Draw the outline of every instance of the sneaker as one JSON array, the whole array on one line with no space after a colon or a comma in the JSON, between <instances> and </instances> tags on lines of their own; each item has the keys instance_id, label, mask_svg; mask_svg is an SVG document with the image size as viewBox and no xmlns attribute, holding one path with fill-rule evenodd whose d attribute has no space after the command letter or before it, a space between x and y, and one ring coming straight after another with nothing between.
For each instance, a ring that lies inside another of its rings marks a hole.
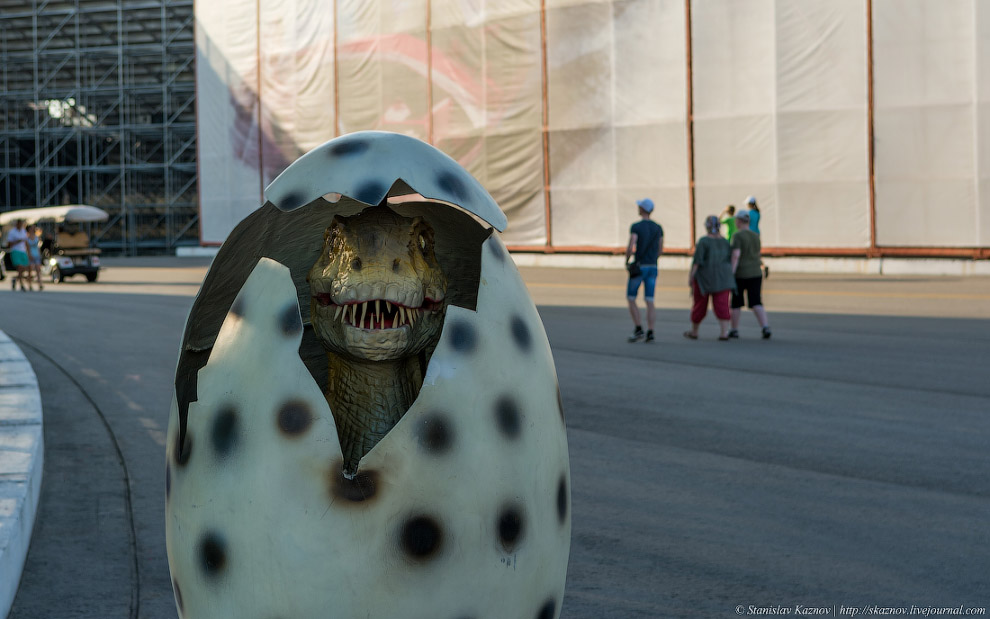
<instances>
[{"instance_id":1,"label":"sneaker","mask_svg":"<svg viewBox=\"0 0 990 619\"><path fill-rule=\"evenodd\" d=\"M769 266L764 265L763 269L764 273L764 279L768 279L769 277Z\"/></svg>"},{"instance_id":2,"label":"sneaker","mask_svg":"<svg viewBox=\"0 0 990 619\"><path fill-rule=\"evenodd\" d=\"M646 332L645 342L649 343L654 341L654 334L652 330L650 330Z\"/></svg>"},{"instance_id":3,"label":"sneaker","mask_svg":"<svg viewBox=\"0 0 990 619\"><path fill-rule=\"evenodd\" d=\"M636 342L644 338L644 333L641 327L637 326L634 331L632 335L628 337L628 342Z\"/></svg>"},{"instance_id":4,"label":"sneaker","mask_svg":"<svg viewBox=\"0 0 990 619\"><path fill-rule=\"evenodd\" d=\"M737 339L739 338L739 334L738 330L734 329L733 329L728 332L728 338L733 339Z\"/></svg>"},{"instance_id":5,"label":"sneaker","mask_svg":"<svg viewBox=\"0 0 990 619\"><path fill-rule=\"evenodd\" d=\"M762 338L765 339L770 339L770 338L772 334L769 326L767 326L762 328Z\"/></svg>"}]
</instances>

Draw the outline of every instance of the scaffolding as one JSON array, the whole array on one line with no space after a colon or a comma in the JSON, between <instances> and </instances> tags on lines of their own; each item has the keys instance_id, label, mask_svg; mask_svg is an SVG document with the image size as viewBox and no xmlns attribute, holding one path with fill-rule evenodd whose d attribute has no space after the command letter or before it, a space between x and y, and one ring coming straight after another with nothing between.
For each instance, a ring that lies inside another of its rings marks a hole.
<instances>
[{"instance_id":1,"label":"scaffolding","mask_svg":"<svg viewBox=\"0 0 990 619\"><path fill-rule=\"evenodd\" d=\"M106 209L112 217L93 239L105 250L128 255L169 252L182 245L199 245L197 188L193 0L0 0L0 210L83 203Z\"/></svg>"}]
</instances>

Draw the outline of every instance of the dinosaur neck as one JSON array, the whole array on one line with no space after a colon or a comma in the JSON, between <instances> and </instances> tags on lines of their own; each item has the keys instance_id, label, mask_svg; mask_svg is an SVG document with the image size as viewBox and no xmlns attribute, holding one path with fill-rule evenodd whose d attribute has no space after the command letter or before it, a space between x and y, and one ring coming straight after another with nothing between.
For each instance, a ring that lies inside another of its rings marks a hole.
<instances>
[{"instance_id":1,"label":"dinosaur neck","mask_svg":"<svg viewBox=\"0 0 990 619\"><path fill-rule=\"evenodd\" d=\"M417 396L422 382L417 357L403 359L373 362L349 359L328 352L328 386L325 395L334 416L343 454L345 473L351 474L356 473L360 459L374 447L407 411Z\"/></svg>"}]
</instances>

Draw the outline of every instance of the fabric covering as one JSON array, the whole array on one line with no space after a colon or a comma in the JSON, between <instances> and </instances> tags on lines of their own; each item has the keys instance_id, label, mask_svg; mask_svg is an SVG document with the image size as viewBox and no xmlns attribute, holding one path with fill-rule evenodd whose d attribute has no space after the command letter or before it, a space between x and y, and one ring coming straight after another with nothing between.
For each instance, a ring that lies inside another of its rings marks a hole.
<instances>
[{"instance_id":1,"label":"fabric covering","mask_svg":"<svg viewBox=\"0 0 990 619\"><path fill-rule=\"evenodd\" d=\"M983 246L990 244L990 159L987 155L990 144L990 66L985 60L990 52L990 5L972 0L873 0L874 27L877 237L880 245Z\"/></svg>"},{"instance_id":2,"label":"fabric covering","mask_svg":"<svg viewBox=\"0 0 990 619\"><path fill-rule=\"evenodd\" d=\"M254 10L247 10L243 0L215 0L196 3L196 45L197 115L200 216L200 236L203 243L221 243L237 223L260 205L262 187L258 113L258 66L257 59L258 23Z\"/></svg>"},{"instance_id":3,"label":"fabric covering","mask_svg":"<svg viewBox=\"0 0 990 619\"><path fill-rule=\"evenodd\" d=\"M665 251L687 250L702 230L704 218L755 194L763 214L760 229L764 247L846 251L871 247L871 214L878 247L990 247L990 73L990 64L977 61L990 55L990 6L975 0L873 0L871 16L865 0L471 0L336 0L218 0L196 3L200 186L203 242L221 242L237 222L260 205L262 188L300 155L342 133L371 129L399 132L432 143L463 165L497 201L510 222L502 237L508 246L623 249L638 199L651 198L657 206L652 218L665 228ZM875 202L871 205L870 96L871 39Z\"/></svg>"}]
</instances>

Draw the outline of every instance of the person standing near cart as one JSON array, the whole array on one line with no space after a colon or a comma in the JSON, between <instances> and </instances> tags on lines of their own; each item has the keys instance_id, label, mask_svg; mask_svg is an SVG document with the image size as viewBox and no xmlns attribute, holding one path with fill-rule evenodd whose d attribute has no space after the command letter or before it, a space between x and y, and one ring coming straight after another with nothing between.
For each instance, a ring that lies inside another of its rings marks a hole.
<instances>
[{"instance_id":1,"label":"person standing near cart","mask_svg":"<svg viewBox=\"0 0 990 619\"><path fill-rule=\"evenodd\" d=\"M31 277L36 274L39 291L44 290L41 267L42 263L42 258L40 246L41 242L41 230L39 226L33 225L29 225L26 229L28 237L27 246L29 261L29 268L28 277L30 282Z\"/></svg>"},{"instance_id":2,"label":"person standing near cart","mask_svg":"<svg viewBox=\"0 0 990 619\"><path fill-rule=\"evenodd\" d=\"M25 222L22 218L15 221L15 227L9 231L6 240L6 248L10 253L12 265L17 269L17 278L12 280L12 289L15 289L18 282L20 283L20 290L25 291L31 289L29 273L29 262L27 244L29 239L25 227ZM25 281L29 282L25 287Z\"/></svg>"},{"instance_id":3,"label":"person standing near cart","mask_svg":"<svg viewBox=\"0 0 990 619\"><path fill-rule=\"evenodd\" d=\"M629 343L645 339L646 343L654 341L655 309L654 300L655 286L658 273L658 260L663 248L663 228L650 218L655 206L650 198L636 201L640 220L632 225L625 255L629 277L627 288L627 299L631 316L635 327L633 334L628 339ZM643 287L646 306L647 330L644 335L639 311L636 300L641 283Z\"/></svg>"}]
</instances>

